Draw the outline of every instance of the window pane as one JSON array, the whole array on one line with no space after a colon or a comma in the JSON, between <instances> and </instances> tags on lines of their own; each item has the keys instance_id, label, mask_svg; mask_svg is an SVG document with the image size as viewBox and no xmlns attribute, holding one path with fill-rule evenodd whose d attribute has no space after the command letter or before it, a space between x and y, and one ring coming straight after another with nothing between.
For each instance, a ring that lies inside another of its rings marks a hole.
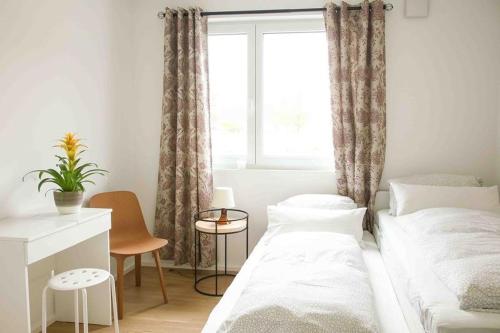
<instances>
[{"instance_id":1,"label":"window pane","mask_svg":"<svg viewBox=\"0 0 500 333\"><path fill-rule=\"evenodd\" d=\"M247 46L247 34L233 34L231 35L210 35L208 39L209 59L209 81L212 137L213 158L216 165L233 164L240 160L245 161L247 152L247 110L248 96L247 83L248 79Z\"/></svg>"},{"instance_id":2,"label":"window pane","mask_svg":"<svg viewBox=\"0 0 500 333\"><path fill-rule=\"evenodd\" d=\"M262 147L264 157L294 158L298 159L307 158L333 160L333 150L331 116L329 96L328 57L326 38L324 32L304 32L300 33L265 33L263 37L262 106L262 122L263 130Z\"/></svg>"}]
</instances>

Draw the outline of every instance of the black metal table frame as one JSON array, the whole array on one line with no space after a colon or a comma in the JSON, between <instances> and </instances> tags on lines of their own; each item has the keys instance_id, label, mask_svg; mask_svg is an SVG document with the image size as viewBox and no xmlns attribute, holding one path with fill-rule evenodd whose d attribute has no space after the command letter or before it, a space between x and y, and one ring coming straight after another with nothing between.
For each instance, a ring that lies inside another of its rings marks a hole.
<instances>
[{"instance_id":1,"label":"black metal table frame","mask_svg":"<svg viewBox=\"0 0 500 333\"><path fill-rule=\"evenodd\" d=\"M211 209L198 212L194 217L195 239L195 278L194 287L197 292L209 296L223 296L223 293L218 294L218 278L222 276L235 276L237 274L227 273L227 235L239 233L245 231L246 235L246 258L248 258L248 233L249 217L248 213L242 210L234 209L227 209L228 212L234 211L245 214L244 217L236 219L228 219L228 222L234 222L244 220L246 220L245 228L238 231L218 234L218 225L217 220L210 219L210 220L200 218L200 215L205 213L222 211L219 209ZM201 233L215 236L215 274L209 274L198 279L198 263L201 262ZM224 235L224 274L218 274L218 236ZM206 279L215 277L215 293L209 293L198 288L198 283ZM201 231L196 228L196 222L201 221L215 223L215 233Z\"/></svg>"}]
</instances>

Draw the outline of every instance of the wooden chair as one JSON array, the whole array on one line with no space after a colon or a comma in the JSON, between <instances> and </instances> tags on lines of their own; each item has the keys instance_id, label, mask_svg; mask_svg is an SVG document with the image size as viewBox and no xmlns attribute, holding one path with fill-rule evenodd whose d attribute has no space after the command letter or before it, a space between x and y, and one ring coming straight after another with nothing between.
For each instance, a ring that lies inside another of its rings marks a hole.
<instances>
[{"instance_id":1,"label":"wooden chair","mask_svg":"<svg viewBox=\"0 0 500 333\"><path fill-rule=\"evenodd\" d=\"M159 249L166 245L168 241L164 239L156 238L150 235L146 227L140 205L136 196L133 192L125 191L116 191L97 194L93 196L90 200L89 206L95 208L112 208L112 227L110 231L110 254L116 259L117 267L117 284L118 314L119 319L123 318L124 308L123 304L124 276L124 262L127 257L131 256L135 256L135 278L136 286L141 286L141 254L149 252L153 253L158 271L164 303L168 303L163 275L160 263Z\"/></svg>"}]
</instances>

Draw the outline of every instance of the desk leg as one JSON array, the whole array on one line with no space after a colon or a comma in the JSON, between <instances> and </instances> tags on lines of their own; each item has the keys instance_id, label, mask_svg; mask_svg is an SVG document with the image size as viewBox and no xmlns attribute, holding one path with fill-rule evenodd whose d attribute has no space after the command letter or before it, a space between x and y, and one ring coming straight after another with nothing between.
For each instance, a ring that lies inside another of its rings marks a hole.
<instances>
[{"instance_id":1,"label":"desk leg","mask_svg":"<svg viewBox=\"0 0 500 333\"><path fill-rule=\"evenodd\" d=\"M56 273L78 268L97 268L110 271L109 243L108 232L104 232L61 252L56 255ZM88 316L90 324L111 325L111 296L109 280L101 284L87 289L88 297ZM55 292L55 299L56 321L74 322L73 303L73 293L67 292Z\"/></svg>"},{"instance_id":2,"label":"desk leg","mask_svg":"<svg viewBox=\"0 0 500 333\"><path fill-rule=\"evenodd\" d=\"M25 261L24 244L20 242L0 242L0 266L2 270L0 277L0 331L12 333L31 333L29 297L28 270Z\"/></svg>"},{"instance_id":3,"label":"desk leg","mask_svg":"<svg viewBox=\"0 0 500 333\"><path fill-rule=\"evenodd\" d=\"M119 256L114 256L114 257L116 261L116 273L117 277L116 282L117 300L118 314L118 319L123 319L124 309L124 261L126 257L118 255Z\"/></svg>"}]
</instances>

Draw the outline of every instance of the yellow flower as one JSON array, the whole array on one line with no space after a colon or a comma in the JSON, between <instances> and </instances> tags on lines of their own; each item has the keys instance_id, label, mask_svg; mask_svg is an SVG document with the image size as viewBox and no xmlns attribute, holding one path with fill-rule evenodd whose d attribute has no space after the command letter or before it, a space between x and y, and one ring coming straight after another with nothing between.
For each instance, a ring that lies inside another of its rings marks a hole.
<instances>
[{"instance_id":1,"label":"yellow flower","mask_svg":"<svg viewBox=\"0 0 500 333\"><path fill-rule=\"evenodd\" d=\"M68 158L70 161L74 161L77 153L77 150L73 148L73 149L68 150L67 153Z\"/></svg>"},{"instance_id":2,"label":"yellow flower","mask_svg":"<svg viewBox=\"0 0 500 333\"><path fill-rule=\"evenodd\" d=\"M66 153L68 159L68 163L71 169L76 161L76 158L80 152L80 148L86 147L80 143L80 139L72 132L68 132L63 138L58 141L59 143L55 146L62 148Z\"/></svg>"}]
</instances>

